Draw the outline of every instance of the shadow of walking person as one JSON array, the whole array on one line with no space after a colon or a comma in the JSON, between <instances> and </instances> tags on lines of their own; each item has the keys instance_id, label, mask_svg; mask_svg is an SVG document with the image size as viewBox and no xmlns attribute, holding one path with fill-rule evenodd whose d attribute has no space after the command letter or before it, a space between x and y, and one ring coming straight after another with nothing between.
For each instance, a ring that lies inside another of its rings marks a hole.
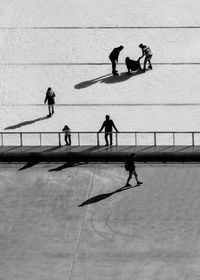
<instances>
[{"instance_id":1,"label":"shadow of walking person","mask_svg":"<svg viewBox=\"0 0 200 280\"><path fill-rule=\"evenodd\" d=\"M22 122L15 125L4 128L4 130L13 129L19 128L23 126L33 124L33 123L47 119L49 118L46 116L44 117L38 118L33 120L27 121Z\"/></svg>"},{"instance_id":2,"label":"shadow of walking person","mask_svg":"<svg viewBox=\"0 0 200 280\"><path fill-rule=\"evenodd\" d=\"M98 195L88 199L88 200L85 201L81 204L78 206L81 207L89 204L96 203L111 196L116 193L127 190L128 189L138 187L138 185L133 185L135 186L123 186L123 187L112 192Z\"/></svg>"}]
</instances>

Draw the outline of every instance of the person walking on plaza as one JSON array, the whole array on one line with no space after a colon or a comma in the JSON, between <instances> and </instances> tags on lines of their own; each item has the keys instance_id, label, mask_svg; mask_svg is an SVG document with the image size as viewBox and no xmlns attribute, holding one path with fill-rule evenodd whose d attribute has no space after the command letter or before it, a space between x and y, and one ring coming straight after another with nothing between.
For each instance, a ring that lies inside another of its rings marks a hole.
<instances>
[{"instance_id":1,"label":"person walking on plaza","mask_svg":"<svg viewBox=\"0 0 200 280\"><path fill-rule=\"evenodd\" d=\"M143 72L147 71L146 70L146 65L148 61L149 67L147 68L152 69L153 69L151 63L152 53L150 47L146 46L147 45L140 44L139 47L140 47L142 51L142 55L139 59L143 58L144 57L145 57L144 60Z\"/></svg>"},{"instance_id":2,"label":"person walking on plaza","mask_svg":"<svg viewBox=\"0 0 200 280\"><path fill-rule=\"evenodd\" d=\"M138 180L138 176L136 172L135 167L134 161L135 157L136 157L134 153L132 153L129 157L125 163L125 170L129 172L128 178L125 186L127 187L128 186L132 186L129 183L133 176L133 174L136 180L137 184L137 185L141 185L142 183L142 182Z\"/></svg>"},{"instance_id":3,"label":"person walking on plaza","mask_svg":"<svg viewBox=\"0 0 200 280\"><path fill-rule=\"evenodd\" d=\"M71 130L66 124L62 130L65 134L65 139L66 145L71 145Z\"/></svg>"},{"instance_id":4,"label":"person walking on plaza","mask_svg":"<svg viewBox=\"0 0 200 280\"><path fill-rule=\"evenodd\" d=\"M53 90L50 87L47 89L46 96L44 101L45 105L47 101L48 105L48 109L49 113L47 116L47 117L51 117L54 113L55 96L55 94Z\"/></svg>"},{"instance_id":5,"label":"person walking on plaza","mask_svg":"<svg viewBox=\"0 0 200 280\"><path fill-rule=\"evenodd\" d=\"M123 46L119 46L119 47L114 48L111 53L110 52L109 58L112 64L112 74L114 75L118 75L118 71L116 69L116 65L118 62L119 53L121 52L124 47Z\"/></svg>"},{"instance_id":6,"label":"person walking on plaza","mask_svg":"<svg viewBox=\"0 0 200 280\"><path fill-rule=\"evenodd\" d=\"M114 120L111 120L109 115L106 115L105 119L106 117L106 119L103 123L99 131L97 132L100 133L105 127L105 138L106 146L108 146L109 144L108 140L108 136L110 137L110 146L112 146L112 129L114 128L116 132L119 132L116 127L113 121Z\"/></svg>"}]
</instances>

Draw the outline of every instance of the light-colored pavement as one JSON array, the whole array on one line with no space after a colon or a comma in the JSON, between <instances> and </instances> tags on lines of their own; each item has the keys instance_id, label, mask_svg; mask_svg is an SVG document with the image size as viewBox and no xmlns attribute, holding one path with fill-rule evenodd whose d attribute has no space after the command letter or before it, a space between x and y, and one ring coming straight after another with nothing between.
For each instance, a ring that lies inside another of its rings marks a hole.
<instances>
[{"instance_id":1,"label":"light-colored pavement","mask_svg":"<svg viewBox=\"0 0 200 280\"><path fill-rule=\"evenodd\" d=\"M134 279L138 280L145 279L185 279L198 280L200 276L199 264L200 260L199 233L200 229L199 216L199 204L200 196L199 187L200 165L136 165L139 178L145 183L139 187L118 191L124 186L127 176L122 164L90 165L83 165L67 168L61 165L38 165L19 171L23 164L17 165L1 165L0 172L0 262L2 279L58 280L101 279Z\"/></svg>"}]
</instances>

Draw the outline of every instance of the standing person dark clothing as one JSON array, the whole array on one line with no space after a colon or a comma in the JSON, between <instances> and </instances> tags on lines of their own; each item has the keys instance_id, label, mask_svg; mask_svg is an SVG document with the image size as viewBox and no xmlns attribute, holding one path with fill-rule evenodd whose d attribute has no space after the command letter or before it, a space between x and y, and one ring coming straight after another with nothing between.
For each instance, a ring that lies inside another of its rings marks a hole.
<instances>
[{"instance_id":1,"label":"standing person dark clothing","mask_svg":"<svg viewBox=\"0 0 200 280\"><path fill-rule=\"evenodd\" d=\"M65 134L65 139L66 145L71 145L71 130L66 124L62 130Z\"/></svg>"},{"instance_id":2,"label":"standing person dark clothing","mask_svg":"<svg viewBox=\"0 0 200 280\"><path fill-rule=\"evenodd\" d=\"M119 46L119 47L113 49L109 56L110 61L111 59L112 67L112 74L114 75L118 75L118 73L116 69L116 64L118 63L118 59L120 51L124 48L123 46Z\"/></svg>"},{"instance_id":3,"label":"standing person dark clothing","mask_svg":"<svg viewBox=\"0 0 200 280\"><path fill-rule=\"evenodd\" d=\"M138 186L139 185L143 183L138 180L138 176L135 169L134 158L135 160L135 155L134 153L130 155L130 156L125 163L125 170L129 172L129 174L126 184L126 186L130 186L130 184L129 183L133 175L134 175L136 180Z\"/></svg>"},{"instance_id":4,"label":"standing person dark clothing","mask_svg":"<svg viewBox=\"0 0 200 280\"><path fill-rule=\"evenodd\" d=\"M143 72L147 71L146 70L146 65L148 61L149 67L149 69L153 69L151 63L151 59L153 54L152 53L150 47L146 46L142 44L140 44L139 47L140 47L142 51L142 56L138 59L142 59L140 58L145 57L144 61Z\"/></svg>"},{"instance_id":5,"label":"standing person dark clothing","mask_svg":"<svg viewBox=\"0 0 200 280\"><path fill-rule=\"evenodd\" d=\"M113 128L117 131L115 132L119 132L115 126L114 122L111 120L109 115L106 115L106 119L103 123L99 131L97 132L100 133L103 129L104 127L105 129L105 138L106 146L108 146L109 145L108 140L108 135L110 138L110 147L112 144L112 128Z\"/></svg>"},{"instance_id":6,"label":"standing person dark clothing","mask_svg":"<svg viewBox=\"0 0 200 280\"><path fill-rule=\"evenodd\" d=\"M48 105L49 114L48 117L51 117L54 112L55 96L55 94L51 88L50 87L47 89L46 96L44 101L45 105L47 101Z\"/></svg>"}]
</instances>

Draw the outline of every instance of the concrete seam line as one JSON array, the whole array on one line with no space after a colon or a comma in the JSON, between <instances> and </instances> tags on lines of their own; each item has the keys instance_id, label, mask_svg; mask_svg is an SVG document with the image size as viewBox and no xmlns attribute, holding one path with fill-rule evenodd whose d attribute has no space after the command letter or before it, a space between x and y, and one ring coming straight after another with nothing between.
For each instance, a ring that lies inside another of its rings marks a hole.
<instances>
[{"instance_id":1,"label":"concrete seam line","mask_svg":"<svg viewBox=\"0 0 200 280\"><path fill-rule=\"evenodd\" d=\"M85 220L87 209L87 205L86 205L83 217L80 228L78 235L78 236L74 252L74 254L70 270L69 279L70 280L71 280L73 270L76 258L77 252L79 245L80 240L83 227ZM96 171L96 166L95 164L93 171L92 177L90 182L88 196L87 194L87 199L89 198L91 191L93 183L95 171Z\"/></svg>"}]
</instances>

